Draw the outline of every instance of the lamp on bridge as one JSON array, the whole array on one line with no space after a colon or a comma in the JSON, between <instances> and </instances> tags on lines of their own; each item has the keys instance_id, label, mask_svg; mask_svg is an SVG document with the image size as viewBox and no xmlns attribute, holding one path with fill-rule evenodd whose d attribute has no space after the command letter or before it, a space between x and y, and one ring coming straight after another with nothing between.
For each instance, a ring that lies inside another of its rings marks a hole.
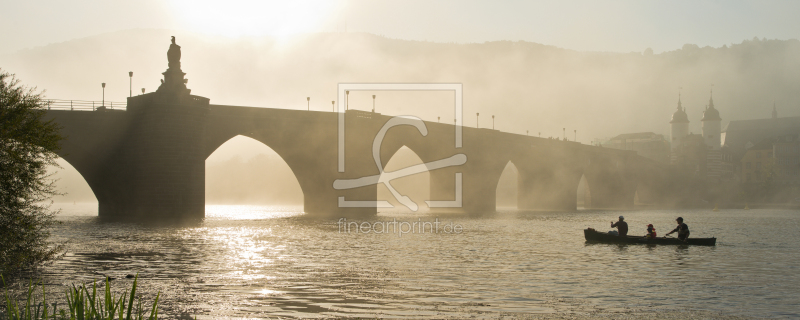
<instances>
[{"instance_id":1,"label":"lamp on bridge","mask_svg":"<svg viewBox=\"0 0 800 320\"><path fill-rule=\"evenodd\" d=\"M495 127L495 123L494 121L495 117L496 116L492 115L492 128L494 131Z\"/></svg>"},{"instance_id":2,"label":"lamp on bridge","mask_svg":"<svg viewBox=\"0 0 800 320\"><path fill-rule=\"evenodd\" d=\"M129 79L130 77L129 84L129 89L130 91L129 96L132 97L132 80L133 72L131 71L129 71Z\"/></svg>"},{"instance_id":3,"label":"lamp on bridge","mask_svg":"<svg viewBox=\"0 0 800 320\"><path fill-rule=\"evenodd\" d=\"M310 97L307 97L307 108L309 112L310 110Z\"/></svg>"},{"instance_id":4,"label":"lamp on bridge","mask_svg":"<svg viewBox=\"0 0 800 320\"><path fill-rule=\"evenodd\" d=\"M372 95L373 101L373 106L372 111L374 114L375 110L375 103L376 95Z\"/></svg>"},{"instance_id":5,"label":"lamp on bridge","mask_svg":"<svg viewBox=\"0 0 800 320\"><path fill-rule=\"evenodd\" d=\"M437 117L437 123L441 122L440 121L440 117Z\"/></svg>"},{"instance_id":6,"label":"lamp on bridge","mask_svg":"<svg viewBox=\"0 0 800 320\"><path fill-rule=\"evenodd\" d=\"M476 113L476 128L479 128L479 113Z\"/></svg>"},{"instance_id":7,"label":"lamp on bridge","mask_svg":"<svg viewBox=\"0 0 800 320\"><path fill-rule=\"evenodd\" d=\"M101 84L103 89L102 102L102 106L104 106L104 91L106 84L107 83L103 83Z\"/></svg>"},{"instance_id":8,"label":"lamp on bridge","mask_svg":"<svg viewBox=\"0 0 800 320\"><path fill-rule=\"evenodd\" d=\"M143 94L145 93L145 88L141 88L142 95Z\"/></svg>"},{"instance_id":9,"label":"lamp on bridge","mask_svg":"<svg viewBox=\"0 0 800 320\"><path fill-rule=\"evenodd\" d=\"M346 110L349 110L349 90L347 90L346 93Z\"/></svg>"},{"instance_id":10,"label":"lamp on bridge","mask_svg":"<svg viewBox=\"0 0 800 320\"><path fill-rule=\"evenodd\" d=\"M574 133L574 141L578 142L577 141L577 131L575 128Z\"/></svg>"},{"instance_id":11,"label":"lamp on bridge","mask_svg":"<svg viewBox=\"0 0 800 320\"><path fill-rule=\"evenodd\" d=\"M332 112L335 112L335 101L332 101Z\"/></svg>"},{"instance_id":12,"label":"lamp on bridge","mask_svg":"<svg viewBox=\"0 0 800 320\"><path fill-rule=\"evenodd\" d=\"M565 128L561 129L563 130L563 135L562 139L565 140L566 140L565 132Z\"/></svg>"},{"instance_id":13,"label":"lamp on bridge","mask_svg":"<svg viewBox=\"0 0 800 320\"><path fill-rule=\"evenodd\" d=\"M529 134L529 130L526 130L526 136L530 135Z\"/></svg>"}]
</instances>

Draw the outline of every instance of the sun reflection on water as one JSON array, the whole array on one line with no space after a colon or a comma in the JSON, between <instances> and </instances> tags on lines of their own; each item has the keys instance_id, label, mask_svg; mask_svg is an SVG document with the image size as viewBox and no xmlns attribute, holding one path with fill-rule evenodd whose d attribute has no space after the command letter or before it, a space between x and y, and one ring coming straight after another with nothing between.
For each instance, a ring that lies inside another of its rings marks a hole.
<instances>
[{"instance_id":1,"label":"sun reflection on water","mask_svg":"<svg viewBox=\"0 0 800 320\"><path fill-rule=\"evenodd\" d=\"M302 207L296 207L288 206L284 207L280 206L237 205L206 205L206 218L233 220L256 220L267 219L284 218L302 215L303 211Z\"/></svg>"}]
</instances>

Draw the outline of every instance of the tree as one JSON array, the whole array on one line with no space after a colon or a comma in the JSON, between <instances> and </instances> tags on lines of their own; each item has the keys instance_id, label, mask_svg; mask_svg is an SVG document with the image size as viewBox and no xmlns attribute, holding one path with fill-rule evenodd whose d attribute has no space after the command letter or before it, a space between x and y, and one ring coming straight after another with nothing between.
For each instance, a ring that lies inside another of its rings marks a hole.
<instances>
[{"instance_id":1,"label":"tree","mask_svg":"<svg viewBox=\"0 0 800 320\"><path fill-rule=\"evenodd\" d=\"M48 200L52 196L57 194L52 177L47 171L48 166L55 165L56 153L61 139L58 126L54 123L43 119L48 105L42 94L21 85L14 75L7 73L0 69L0 273L7 275L36 266L54 257L62 248L48 241L51 226L56 222Z\"/></svg>"}]
</instances>

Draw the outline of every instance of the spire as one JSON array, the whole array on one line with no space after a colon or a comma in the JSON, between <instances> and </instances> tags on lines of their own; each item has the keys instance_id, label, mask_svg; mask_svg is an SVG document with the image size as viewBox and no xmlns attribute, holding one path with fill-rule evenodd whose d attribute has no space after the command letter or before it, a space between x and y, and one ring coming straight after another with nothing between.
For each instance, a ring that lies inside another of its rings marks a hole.
<instances>
[{"instance_id":1,"label":"spire","mask_svg":"<svg viewBox=\"0 0 800 320\"><path fill-rule=\"evenodd\" d=\"M714 108L713 97L713 86L712 84L712 88L710 92L710 98L708 107L710 108Z\"/></svg>"},{"instance_id":2,"label":"spire","mask_svg":"<svg viewBox=\"0 0 800 320\"><path fill-rule=\"evenodd\" d=\"M776 108L775 101L773 101L773 105L772 116L773 119L777 119L777 112Z\"/></svg>"},{"instance_id":3,"label":"spire","mask_svg":"<svg viewBox=\"0 0 800 320\"><path fill-rule=\"evenodd\" d=\"M685 108L682 107L681 97L680 86L679 89L679 97L678 102L677 109L678 110L673 113L671 122L669 123L689 123L688 117L686 113L685 112Z\"/></svg>"}]
</instances>

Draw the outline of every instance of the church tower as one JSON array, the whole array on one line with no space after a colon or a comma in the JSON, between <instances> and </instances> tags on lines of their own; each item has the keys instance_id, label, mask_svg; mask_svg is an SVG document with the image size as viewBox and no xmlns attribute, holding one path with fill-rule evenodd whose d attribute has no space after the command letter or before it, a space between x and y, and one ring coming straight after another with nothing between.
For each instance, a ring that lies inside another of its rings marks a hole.
<instances>
[{"instance_id":1,"label":"church tower","mask_svg":"<svg viewBox=\"0 0 800 320\"><path fill-rule=\"evenodd\" d=\"M712 90L708 106L704 112L702 120L702 134L706 145L710 147L710 150L721 150L721 120L718 110L714 108L713 97L713 92Z\"/></svg>"},{"instance_id":2,"label":"church tower","mask_svg":"<svg viewBox=\"0 0 800 320\"><path fill-rule=\"evenodd\" d=\"M704 141L708 148L706 155L706 176L709 181L714 182L719 182L722 174L722 168L721 135L721 118L717 109L715 109L713 101L713 90L710 95L709 104L704 112L702 120L702 132Z\"/></svg>"},{"instance_id":3,"label":"church tower","mask_svg":"<svg viewBox=\"0 0 800 320\"><path fill-rule=\"evenodd\" d=\"M682 106L681 99L679 93L679 99L678 103L677 110L672 116L672 120L670 121L671 131L671 153L674 154L679 148L682 139L688 135L689 131L689 120L684 108Z\"/></svg>"}]
</instances>

